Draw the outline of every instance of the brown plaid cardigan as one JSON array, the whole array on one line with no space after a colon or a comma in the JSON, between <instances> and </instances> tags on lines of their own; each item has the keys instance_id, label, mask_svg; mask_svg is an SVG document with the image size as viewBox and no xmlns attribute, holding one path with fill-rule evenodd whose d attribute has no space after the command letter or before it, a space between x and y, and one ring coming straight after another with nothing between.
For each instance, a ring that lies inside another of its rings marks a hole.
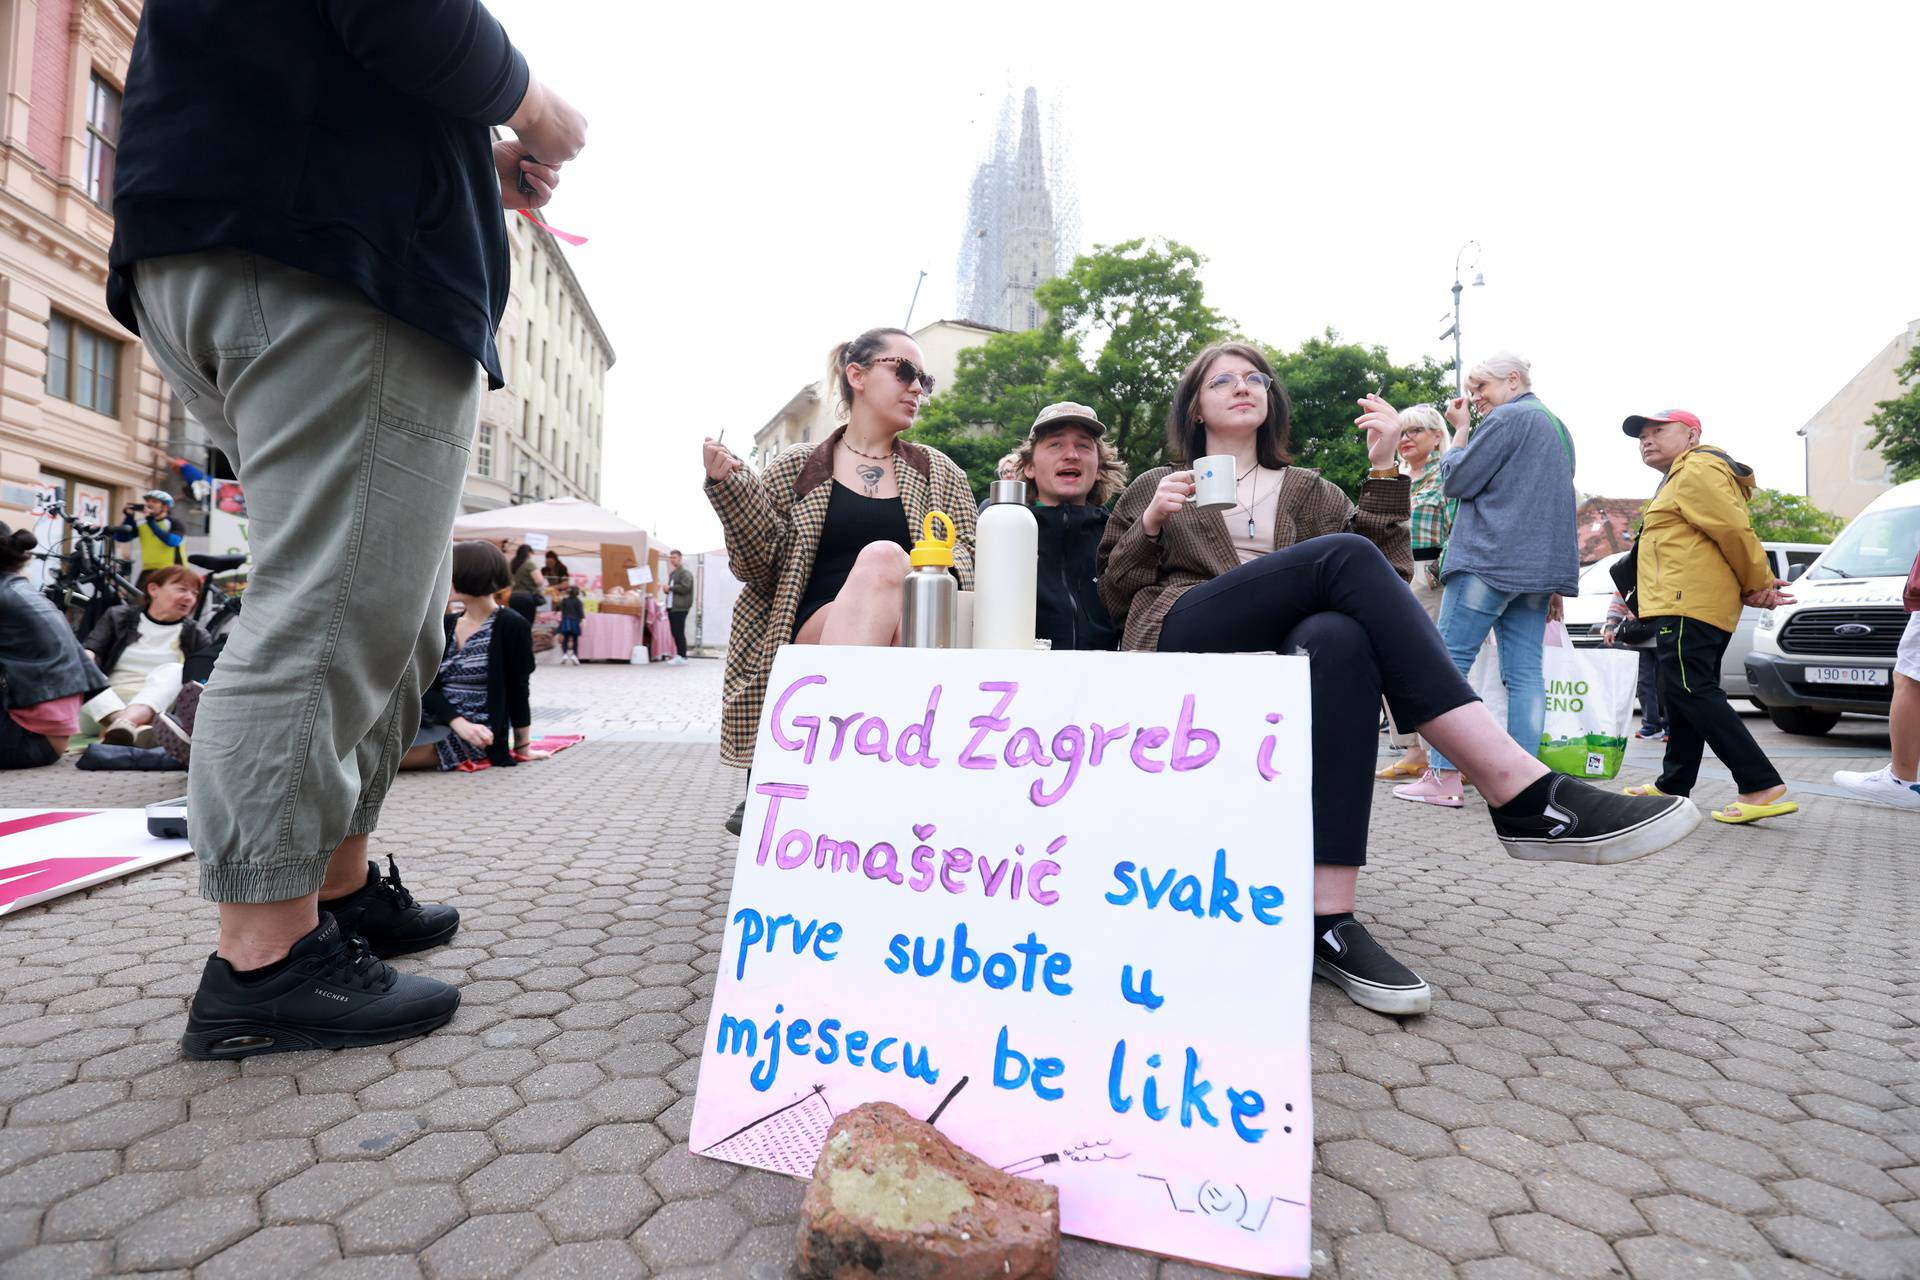
<instances>
[{"instance_id":1,"label":"brown plaid cardigan","mask_svg":"<svg viewBox=\"0 0 1920 1280\"><path fill-rule=\"evenodd\" d=\"M1160 467L1135 478L1114 508L1095 559L1099 594L1113 619L1125 621L1121 649L1155 651L1165 616L1187 590L1237 567L1240 562L1221 513L1190 506L1168 519L1157 539L1149 538L1140 520L1162 479L1174 468ZM1377 545L1403 579L1411 580L1412 562L1408 530L1411 485L1406 477L1366 479L1357 505L1315 469L1289 465L1283 473L1276 514L1274 548L1282 549L1317 536L1342 532L1358 533Z\"/></svg>"},{"instance_id":2,"label":"brown plaid cardigan","mask_svg":"<svg viewBox=\"0 0 1920 1280\"><path fill-rule=\"evenodd\" d=\"M759 719L775 654L792 637L796 615L814 565L831 495L834 451L845 432L844 426L819 443L786 449L757 477L744 467L718 482L708 481L704 487L722 525L731 571L745 585L734 607L723 685L722 758L727 765L750 768ZM956 531L955 561L962 589L972 589L976 505L965 472L938 450L895 439L895 474L911 536L918 540L928 510L941 510L952 518Z\"/></svg>"}]
</instances>

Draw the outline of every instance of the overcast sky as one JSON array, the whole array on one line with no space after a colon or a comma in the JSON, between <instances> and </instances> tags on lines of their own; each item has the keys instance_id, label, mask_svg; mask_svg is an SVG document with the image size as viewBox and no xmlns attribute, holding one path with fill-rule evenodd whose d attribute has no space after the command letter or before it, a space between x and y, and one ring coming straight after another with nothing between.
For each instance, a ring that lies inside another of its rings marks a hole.
<instances>
[{"instance_id":1,"label":"overcast sky","mask_svg":"<svg viewBox=\"0 0 1920 1280\"><path fill-rule=\"evenodd\" d=\"M967 193L1007 92L1032 84L1064 106L1086 248L1140 236L1169 236L1205 254L1208 298L1250 336L1286 347L1329 326L1402 359L1447 358L1454 254L1477 239L1487 286L1465 293L1465 362L1507 347L1533 360L1535 388L1574 431L1581 489L1625 498L1653 488L1618 424L1628 413L1687 407L1768 486L1804 491L1799 427L1920 311L1920 174L1914 166L1913 50L1920 47L1920 5L1357 5L1046 3L884 8L822 4L658 6L601 0L487 0L541 77L589 114L589 147L566 171L549 220L592 239L569 255L619 356L608 376L603 502L690 551L719 545L718 527L699 489L698 441L722 430L737 452L823 364L827 347L869 326L902 322L919 271L928 271L914 324L952 315Z\"/></svg>"}]
</instances>

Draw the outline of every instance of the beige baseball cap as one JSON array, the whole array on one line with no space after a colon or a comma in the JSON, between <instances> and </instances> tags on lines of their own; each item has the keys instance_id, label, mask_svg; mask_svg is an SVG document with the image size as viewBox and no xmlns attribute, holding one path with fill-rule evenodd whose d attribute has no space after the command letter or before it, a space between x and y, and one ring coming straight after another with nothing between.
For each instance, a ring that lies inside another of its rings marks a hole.
<instances>
[{"instance_id":1,"label":"beige baseball cap","mask_svg":"<svg viewBox=\"0 0 1920 1280\"><path fill-rule=\"evenodd\" d=\"M1103 437L1106 429L1091 408L1072 402L1058 402L1044 407L1035 419L1029 434L1029 440L1037 440L1046 435L1069 426L1079 427L1097 438Z\"/></svg>"}]
</instances>

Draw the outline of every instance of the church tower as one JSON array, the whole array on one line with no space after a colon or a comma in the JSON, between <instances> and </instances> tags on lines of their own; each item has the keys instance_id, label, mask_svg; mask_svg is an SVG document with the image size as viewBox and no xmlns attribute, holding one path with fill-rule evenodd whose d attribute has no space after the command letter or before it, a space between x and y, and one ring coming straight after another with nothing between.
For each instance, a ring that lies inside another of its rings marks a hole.
<instances>
[{"instance_id":1,"label":"church tower","mask_svg":"<svg viewBox=\"0 0 1920 1280\"><path fill-rule=\"evenodd\" d=\"M1034 293L1040 283L1055 276L1062 249L1062 223L1058 213L1057 176L1043 151L1038 91L1029 87L1025 92L1015 141L1011 97L1003 107L992 156L979 166L970 191L969 214L958 263L958 311L964 319L1013 331L1036 329L1044 318Z\"/></svg>"}]
</instances>

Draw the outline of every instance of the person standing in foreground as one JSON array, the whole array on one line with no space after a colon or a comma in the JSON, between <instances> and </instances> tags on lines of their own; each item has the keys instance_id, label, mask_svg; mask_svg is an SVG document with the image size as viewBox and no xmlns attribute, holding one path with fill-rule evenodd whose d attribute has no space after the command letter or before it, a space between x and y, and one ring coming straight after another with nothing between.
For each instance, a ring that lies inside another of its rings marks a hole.
<instances>
[{"instance_id":1,"label":"person standing in foreground","mask_svg":"<svg viewBox=\"0 0 1920 1280\"><path fill-rule=\"evenodd\" d=\"M1126 487L1127 468L1112 445L1104 440L1105 428L1090 407L1069 402L1048 405L1037 416L1027 437L997 465L1000 478L1025 481L1038 527L1038 570L1036 580L1036 634L1048 640L1052 650L1114 650L1120 636L1097 592L1096 554L1109 518L1108 504Z\"/></svg>"},{"instance_id":2,"label":"person standing in foreground","mask_svg":"<svg viewBox=\"0 0 1920 1280\"><path fill-rule=\"evenodd\" d=\"M107 296L115 317L143 338L173 389L233 464L248 496L254 565L242 614L197 713L189 815L204 896L220 904L220 936L191 1004L183 1048L196 1059L388 1042L442 1026L460 1001L453 986L393 970L376 958L441 944L458 928L453 907L421 904L367 859L367 844L441 654L451 535L483 388L504 385L493 337L507 298L510 264L502 210L542 206L586 135L584 118L535 79L501 27L476 0L398 6L383 0L147 0L125 85ZM510 126L518 140L491 142L496 124Z\"/></svg>"},{"instance_id":3,"label":"person standing in foreground","mask_svg":"<svg viewBox=\"0 0 1920 1280\"><path fill-rule=\"evenodd\" d=\"M685 621L693 601L694 579L691 570L684 567L682 553L677 549L670 553L669 597L666 605L671 632L676 652L671 664L684 665L687 660L687 647Z\"/></svg>"},{"instance_id":4,"label":"person standing in foreground","mask_svg":"<svg viewBox=\"0 0 1920 1280\"><path fill-rule=\"evenodd\" d=\"M1490 630L1495 634L1502 682L1507 692L1507 731L1526 753L1538 755L1545 718L1545 688L1542 670L1544 635L1553 596L1578 593L1578 552L1575 526L1574 451L1568 430L1531 390L1529 362L1504 351L1475 366L1466 376L1467 397L1482 417L1476 433L1462 398L1449 402L1446 415L1454 430L1453 447L1440 462L1445 497L1460 504L1440 568L1445 591L1437 626L1459 673L1466 675ZM1442 753L1432 753L1430 773L1393 791L1401 799L1457 808L1463 804L1461 776Z\"/></svg>"},{"instance_id":5,"label":"person standing in foreground","mask_svg":"<svg viewBox=\"0 0 1920 1280\"><path fill-rule=\"evenodd\" d=\"M1899 808L1920 811L1920 553L1916 554L1902 601L1909 615L1898 646L1890 710L1891 762L1874 772L1835 771L1834 782L1856 796Z\"/></svg>"},{"instance_id":6,"label":"person standing in foreground","mask_svg":"<svg viewBox=\"0 0 1920 1280\"><path fill-rule=\"evenodd\" d=\"M1767 609L1794 602L1774 573L1747 511L1755 474L1720 450L1700 446L1701 422L1690 412L1671 410L1656 415L1627 417L1622 431L1638 440L1642 461L1665 476L1645 509L1636 545L1637 595L1630 607L1654 629L1655 651L1667 705L1669 735L1662 771L1656 783L1626 788L1629 795L1691 795L1705 748L1709 745L1732 774L1739 791L1738 802L1711 812L1714 820L1737 824L1798 811L1795 803L1783 800L1787 788L1731 705L1719 682L1720 663L1744 604Z\"/></svg>"}]
</instances>

